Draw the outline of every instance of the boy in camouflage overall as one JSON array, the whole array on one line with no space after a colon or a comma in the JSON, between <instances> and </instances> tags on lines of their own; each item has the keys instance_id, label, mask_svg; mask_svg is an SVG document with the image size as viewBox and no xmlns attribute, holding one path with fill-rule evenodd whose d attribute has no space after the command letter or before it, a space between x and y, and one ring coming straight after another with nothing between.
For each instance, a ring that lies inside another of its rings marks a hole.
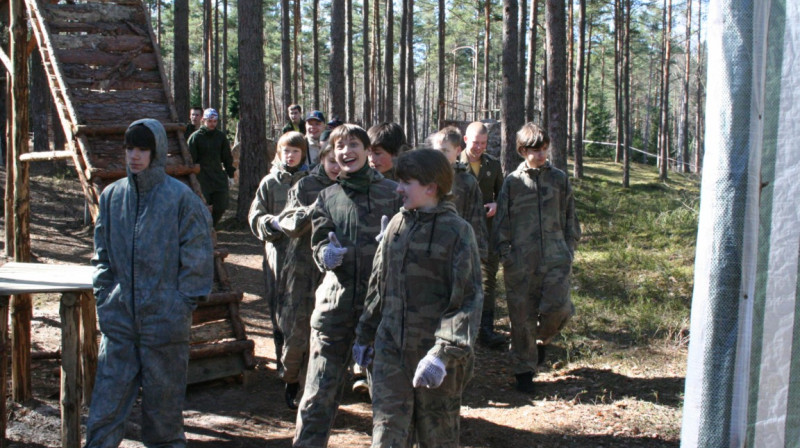
<instances>
[{"instance_id":1,"label":"boy in camouflage overall","mask_svg":"<svg viewBox=\"0 0 800 448\"><path fill-rule=\"evenodd\" d=\"M464 142L460 130L453 126L448 126L430 136L429 141L433 149L443 153L453 168L454 173L451 200L454 204L459 215L472 225L477 240L482 262L488 258L488 235L483 198L477 179L468 172L469 168L458 160Z\"/></svg>"},{"instance_id":2,"label":"boy in camouflage overall","mask_svg":"<svg viewBox=\"0 0 800 448\"><path fill-rule=\"evenodd\" d=\"M320 154L320 163L310 170L309 175L301 179L289 190L286 206L279 216L279 226L290 239L287 250L278 288L279 304L278 326L284 335L283 351L279 355L283 367L282 378L285 383L285 398L287 406L291 409L297 409L295 401L298 391L300 378L308 358L309 324L311 313L314 307L314 294L322 279L322 274L314 263L311 248L311 211L321 190L335 183L340 169L335 160L331 146L327 144Z\"/></svg>"},{"instance_id":3,"label":"boy in camouflage overall","mask_svg":"<svg viewBox=\"0 0 800 448\"><path fill-rule=\"evenodd\" d=\"M394 181L396 180L394 164L399 154L407 149L407 140L402 128L399 124L392 122L385 122L371 127L368 131L370 142L368 157L369 165L387 178Z\"/></svg>"},{"instance_id":4,"label":"boy in camouflage overall","mask_svg":"<svg viewBox=\"0 0 800 448\"><path fill-rule=\"evenodd\" d=\"M397 171L404 207L389 222L376 254L366 306L356 330L357 339L353 349L354 359L361 365L368 365L374 354L373 375L373 447L409 447L414 443L423 448L457 447L459 442L459 417L462 393L472 375L474 359L473 347L477 336L483 298L478 247L471 226L456 213L454 204L446 199L452 186L453 172L451 165L439 151L419 149L405 153L398 159Z\"/></svg>"},{"instance_id":5,"label":"boy in camouflage overall","mask_svg":"<svg viewBox=\"0 0 800 448\"><path fill-rule=\"evenodd\" d=\"M263 271L265 283L265 297L267 301L273 329L273 337L277 362L277 371L283 371L280 360L285 337L279 328L277 317L280 313L278 301L278 286L288 243L288 239L282 230L278 220L279 215L286 205L288 191L294 184L308 174L306 138L298 132L291 131L282 135L278 141L276 154L270 171L261 181L251 205L248 216L249 224L252 232L260 241L264 242L265 254L263 261Z\"/></svg>"},{"instance_id":6,"label":"boy in camouflage overall","mask_svg":"<svg viewBox=\"0 0 800 448\"><path fill-rule=\"evenodd\" d=\"M566 174L551 165L547 158L549 139L545 131L532 123L526 123L517 134L517 150L525 160L505 179L499 197L494 226L494 242L503 264L509 316L511 321L511 353L518 390L527 393L535 392L533 380L538 365L544 361L545 348L564 326L574 313L574 307L570 299L569 278L576 245L580 237L580 228L576 214L573 193Z\"/></svg>"},{"instance_id":7,"label":"boy in camouflage overall","mask_svg":"<svg viewBox=\"0 0 800 448\"><path fill-rule=\"evenodd\" d=\"M351 349L355 336L355 327L363 309L374 256L377 249L376 236L380 233L382 217L395 215L401 205L395 182L386 179L367 164L367 151L370 141L366 131L356 125L345 124L333 130L329 142L333 149L335 158L341 169L337 183L321 191L312 211L312 230L311 243L315 262L324 273L324 278L316 293L315 305L311 318L311 332L305 390L299 406L294 447L323 447L327 445L331 428L339 403L344 377L351 359Z\"/></svg>"}]
</instances>

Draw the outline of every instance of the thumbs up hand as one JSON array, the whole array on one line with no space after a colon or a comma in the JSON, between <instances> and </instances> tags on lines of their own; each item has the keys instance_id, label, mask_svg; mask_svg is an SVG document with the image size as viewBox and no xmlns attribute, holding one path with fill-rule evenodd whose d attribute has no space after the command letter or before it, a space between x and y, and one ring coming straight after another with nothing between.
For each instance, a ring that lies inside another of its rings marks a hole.
<instances>
[{"instance_id":1,"label":"thumbs up hand","mask_svg":"<svg viewBox=\"0 0 800 448\"><path fill-rule=\"evenodd\" d=\"M330 232L328 236L329 236L330 243L324 247L322 252L323 264L328 271L336 268L342 264L344 256L349 249L343 247L336 236L335 232Z\"/></svg>"},{"instance_id":2,"label":"thumbs up hand","mask_svg":"<svg viewBox=\"0 0 800 448\"><path fill-rule=\"evenodd\" d=\"M389 217L385 215L383 215L381 219L381 229L379 233L375 238L379 244L382 240L389 222Z\"/></svg>"}]
</instances>

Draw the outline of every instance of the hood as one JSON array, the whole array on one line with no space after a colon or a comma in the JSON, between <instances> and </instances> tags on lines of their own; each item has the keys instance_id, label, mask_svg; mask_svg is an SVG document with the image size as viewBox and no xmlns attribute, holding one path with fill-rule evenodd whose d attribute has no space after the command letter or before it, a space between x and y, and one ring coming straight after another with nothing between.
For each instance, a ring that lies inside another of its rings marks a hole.
<instances>
[{"instance_id":1,"label":"hood","mask_svg":"<svg viewBox=\"0 0 800 448\"><path fill-rule=\"evenodd\" d=\"M166 175L165 170L167 158L167 139L166 132L162 124L158 120L146 118L134 121L128 128L140 124L144 124L154 135L156 144L156 148L154 152L151 156L151 161L149 167L139 173L134 175L126 166L126 170L129 180L133 181L141 193L145 193L151 189L155 185L163 181Z\"/></svg>"},{"instance_id":2,"label":"hood","mask_svg":"<svg viewBox=\"0 0 800 448\"><path fill-rule=\"evenodd\" d=\"M527 174L532 174L546 170L549 170L552 166L549 160L547 160L544 165L539 168L529 168L526 162L523 160L517 168L517 171L524 172L529 173Z\"/></svg>"},{"instance_id":3,"label":"hood","mask_svg":"<svg viewBox=\"0 0 800 448\"><path fill-rule=\"evenodd\" d=\"M404 214L416 215L422 218L426 216L432 216L444 213L451 212L458 214L455 204L449 200L441 200L437 206L429 210L409 210L404 207L401 207L400 212Z\"/></svg>"}]
</instances>

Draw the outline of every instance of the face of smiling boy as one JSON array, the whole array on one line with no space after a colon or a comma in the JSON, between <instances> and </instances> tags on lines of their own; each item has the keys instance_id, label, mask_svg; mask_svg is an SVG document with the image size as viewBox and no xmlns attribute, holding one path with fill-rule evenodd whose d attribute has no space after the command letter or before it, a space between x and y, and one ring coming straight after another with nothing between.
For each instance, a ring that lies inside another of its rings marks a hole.
<instances>
[{"instance_id":1,"label":"face of smiling boy","mask_svg":"<svg viewBox=\"0 0 800 448\"><path fill-rule=\"evenodd\" d=\"M295 167L299 166L302 160L303 153L301 148L296 147L292 146L285 146L280 149L281 157L283 161L287 166L291 167Z\"/></svg>"},{"instance_id":2,"label":"face of smiling boy","mask_svg":"<svg viewBox=\"0 0 800 448\"><path fill-rule=\"evenodd\" d=\"M361 169L367 161L367 151L361 140L355 137L345 136L336 141L334 148L334 153L336 161L341 168L341 172L347 175L354 173Z\"/></svg>"}]
</instances>

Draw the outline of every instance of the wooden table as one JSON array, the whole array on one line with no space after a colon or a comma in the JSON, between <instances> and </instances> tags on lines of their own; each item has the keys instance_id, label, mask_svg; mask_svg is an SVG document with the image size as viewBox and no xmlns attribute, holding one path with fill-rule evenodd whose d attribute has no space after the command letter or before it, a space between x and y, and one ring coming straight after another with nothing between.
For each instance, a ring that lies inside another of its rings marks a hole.
<instances>
[{"instance_id":1,"label":"wooden table","mask_svg":"<svg viewBox=\"0 0 800 448\"><path fill-rule=\"evenodd\" d=\"M92 275L94 268L90 266L10 262L0 267L0 362L4 362L7 356L9 299L11 295L43 293L60 293L60 314L62 326L61 349L61 392L60 399L62 448L80 448L80 416L82 392L86 402L90 402L97 362L97 335L94 299L92 292ZM4 446L6 427L7 372L5 368L0 368L0 441L0 447ZM17 376L12 375L12 380L30 382L29 366L14 365L19 359L29 359L29 352L21 358L12 352L12 368ZM12 351L30 351L30 334L23 343L15 343ZM79 330L82 321L82 334Z\"/></svg>"}]
</instances>

